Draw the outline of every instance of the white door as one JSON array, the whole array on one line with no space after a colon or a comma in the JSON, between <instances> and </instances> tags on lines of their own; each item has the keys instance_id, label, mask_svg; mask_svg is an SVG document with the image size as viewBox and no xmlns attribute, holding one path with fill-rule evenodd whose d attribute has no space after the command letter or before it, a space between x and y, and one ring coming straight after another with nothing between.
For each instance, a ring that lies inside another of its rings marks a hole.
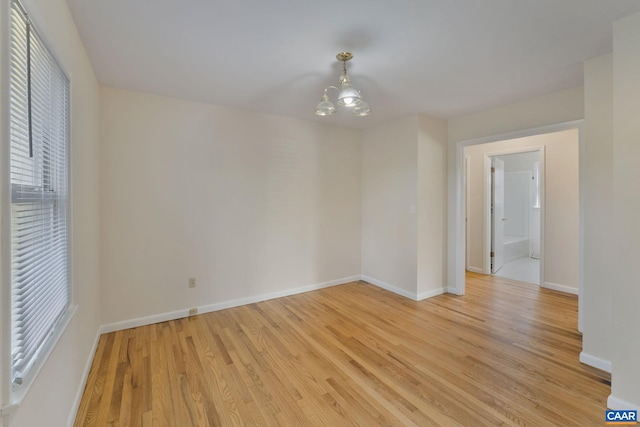
<instances>
[{"instance_id":1,"label":"white door","mask_svg":"<svg viewBox=\"0 0 640 427\"><path fill-rule=\"evenodd\" d=\"M492 224L491 253L491 272L496 273L502 268L504 261L504 222L507 220L504 217L504 163L500 158L492 158L491 178Z\"/></svg>"}]
</instances>

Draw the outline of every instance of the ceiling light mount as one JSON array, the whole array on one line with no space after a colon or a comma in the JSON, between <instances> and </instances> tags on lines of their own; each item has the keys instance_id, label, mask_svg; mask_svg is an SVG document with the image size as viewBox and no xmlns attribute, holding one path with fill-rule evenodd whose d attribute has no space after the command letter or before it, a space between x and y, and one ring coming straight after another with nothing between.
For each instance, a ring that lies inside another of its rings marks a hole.
<instances>
[{"instance_id":1,"label":"ceiling light mount","mask_svg":"<svg viewBox=\"0 0 640 427\"><path fill-rule=\"evenodd\" d=\"M335 89L338 93L338 104L351 109L352 114L359 116L366 116L370 114L371 110L369 106L362 98L361 93L351 86L351 81L347 74L346 63L353 58L353 54L349 52L341 52L336 55L336 60L343 62L343 72L339 79L340 88L333 86L328 86L324 89L324 93L315 111L316 115L323 116L333 115L336 111L336 108L329 98L327 93L329 89Z\"/></svg>"},{"instance_id":2,"label":"ceiling light mount","mask_svg":"<svg viewBox=\"0 0 640 427\"><path fill-rule=\"evenodd\" d=\"M353 58L353 54L349 52L341 52L336 55L336 59L346 64L346 62L352 59Z\"/></svg>"}]
</instances>

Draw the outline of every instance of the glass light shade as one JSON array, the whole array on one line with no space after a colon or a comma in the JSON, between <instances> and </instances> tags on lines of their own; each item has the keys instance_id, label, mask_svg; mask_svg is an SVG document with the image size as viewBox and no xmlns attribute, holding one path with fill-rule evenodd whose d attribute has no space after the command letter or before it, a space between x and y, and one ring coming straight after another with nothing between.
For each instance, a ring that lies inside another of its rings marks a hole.
<instances>
[{"instance_id":1,"label":"glass light shade","mask_svg":"<svg viewBox=\"0 0 640 427\"><path fill-rule=\"evenodd\" d=\"M338 104L349 107L354 106L362 99L358 91L350 86L351 85L347 83L342 85L342 89L340 92L338 99Z\"/></svg>"},{"instance_id":2,"label":"glass light shade","mask_svg":"<svg viewBox=\"0 0 640 427\"><path fill-rule=\"evenodd\" d=\"M315 114L321 116L326 116L334 114L336 110L335 106L329 100L325 92L320 102L319 102L316 108Z\"/></svg>"},{"instance_id":3,"label":"glass light shade","mask_svg":"<svg viewBox=\"0 0 640 427\"><path fill-rule=\"evenodd\" d=\"M371 110L367 102L361 100L358 104L354 106L352 110L352 114L358 116L366 116L370 114Z\"/></svg>"}]
</instances>

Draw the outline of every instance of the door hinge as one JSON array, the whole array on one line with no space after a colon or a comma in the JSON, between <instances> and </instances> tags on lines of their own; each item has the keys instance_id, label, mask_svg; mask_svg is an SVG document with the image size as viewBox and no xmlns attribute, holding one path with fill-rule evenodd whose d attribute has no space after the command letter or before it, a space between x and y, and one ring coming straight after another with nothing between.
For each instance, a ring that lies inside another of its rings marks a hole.
<instances>
[{"instance_id":1,"label":"door hinge","mask_svg":"<svg viewBox=\"0 0 640 427\"><path fill-rule=\"evenodd\" d=\"M490 252L490 257L494 257L494 252Z\"/></svg>"},{"instance_id":2,"label":"door hinge","mask_svg":"<svg viewBox=\"0 0 640 427\"><path fill-rule=\"evenodd\" d=\"M495 167L492 166L491 168L491 172L494 173L495 173Z\"/></svg>"}]
</instances>

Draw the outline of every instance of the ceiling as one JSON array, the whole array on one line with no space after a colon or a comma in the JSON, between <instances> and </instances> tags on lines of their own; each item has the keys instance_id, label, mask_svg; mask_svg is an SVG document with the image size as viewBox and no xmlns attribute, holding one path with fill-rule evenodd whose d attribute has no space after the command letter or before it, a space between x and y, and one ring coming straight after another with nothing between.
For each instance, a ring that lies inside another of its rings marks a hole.
<instances>
[{"instance_id":1,"label":"ceiling","mask_svg":"<svg viewBox=\"0 0 640 427\"><path fill-rule=\"evenodd\" d=\"M612 21L640 11L639 0L232 0L67 0L101 85L358 128L363 128L404 115L422 113L441 118L449 118L583 84L582 61L612 51ZM316 117L313 111L327 85L336 85L341 67L334 55L345 50L355 54L348 67L352 83L374 110L369 117L354 117L344 112L328 117Z\"/></svg>"}]
</instances>

